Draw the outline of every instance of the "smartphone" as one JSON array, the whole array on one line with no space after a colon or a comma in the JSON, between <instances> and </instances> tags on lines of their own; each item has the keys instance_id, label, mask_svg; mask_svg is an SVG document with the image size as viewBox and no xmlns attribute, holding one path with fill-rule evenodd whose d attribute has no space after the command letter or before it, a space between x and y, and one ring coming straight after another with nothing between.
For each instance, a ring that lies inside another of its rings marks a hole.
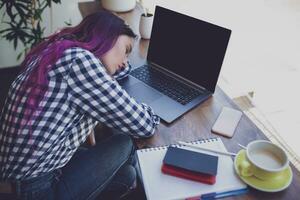
<instances>
[{"instance_id":1,"label":"smartphone","mask_svg":"<svg viewBox=\"0 0 300 200\"><path fill-rule=\"evenodd\" d=\"M241 111L227 107L223 107L220 114L219 115L212 128L212 132L218 134L228 137L233 137L235 130L243 114Z\"/></svg>"}]
</instances>

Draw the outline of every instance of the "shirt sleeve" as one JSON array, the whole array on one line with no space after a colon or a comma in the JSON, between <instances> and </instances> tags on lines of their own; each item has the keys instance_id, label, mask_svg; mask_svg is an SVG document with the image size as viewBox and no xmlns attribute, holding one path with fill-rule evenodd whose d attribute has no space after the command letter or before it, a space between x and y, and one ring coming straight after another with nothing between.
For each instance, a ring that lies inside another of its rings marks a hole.
<instances>
[{"instance_id":1,"label":"shirt sleeve","mask_svg":"<svg viewBox=\"0 0 300 200\"><path fill-rule=\"evenodd\" d=\"M127 66L116 72L113 76L116 80L120 80L127 77L130 73L132 68L129 62L128 62Z\"/></svg>"},{"instance_id":2,"label":"shirt sleeve","mask_svg":"<svg viewBox=\"0 0 300 200\"><path fill-rule=\"evenodd\" d=\"M87 51L82 51L75 56L70 67L69 74L67 78L69 99L79 112L81 112L91 117L95 120L106 124L107 126L112 127L137 137L149 137L153 135L156 127L159 124L160 120L158 116L154 114L152 108L145 104L139 104L136 100L129 96L127 92L123 90L116 80L109 75L104 67L99 60L91 53Z\"/></svg>"}]
</instances>

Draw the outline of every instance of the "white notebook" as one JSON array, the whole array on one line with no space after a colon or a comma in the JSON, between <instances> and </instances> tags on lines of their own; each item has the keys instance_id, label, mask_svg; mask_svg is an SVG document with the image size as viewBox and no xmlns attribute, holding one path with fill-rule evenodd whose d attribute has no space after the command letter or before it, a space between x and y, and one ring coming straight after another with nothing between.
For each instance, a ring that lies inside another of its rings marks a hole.
<instances>
[{"instance_id":1,"label":"white notebook","mask_svg":"<svg viewBox=\"0 0 300 200\"><path fill-rule=\"evenodd\" d=\"M210 185L185 179L161 173L161 168L163 159L167 150L167 146L137 150L137 154L140 168L140 175L142 179L147 199L150 200L164 200L183 199L201 196L201 195L215 192L220 193L231 191L246 189L246 185L242 182L235 173L232 158L229 156L212 153L206 151L198 150L180 145L175 145L181 148L197 151L217 156L219 157L218 164L218 169L216 178L216 182L214 185ZM192 143L201 146L222 151L227 151L223 143L220 138L214 138L210 139L200 140Z\"/></svg>"}]
</instances>

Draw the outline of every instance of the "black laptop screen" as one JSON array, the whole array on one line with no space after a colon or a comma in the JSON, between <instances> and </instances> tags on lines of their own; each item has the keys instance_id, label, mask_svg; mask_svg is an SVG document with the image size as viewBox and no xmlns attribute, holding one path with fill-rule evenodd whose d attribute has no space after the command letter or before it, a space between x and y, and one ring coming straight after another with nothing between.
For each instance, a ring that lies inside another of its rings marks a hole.
<instances>
[{"instance_id":1,"label":"black laptop screen","mask_svg":"<svg viewBox=\"0 0 300 200\"><path fill-rule=\"evenodd\" d=\"M158 6L156 6L155 15L152 30L147 59L152 62L161 66L185 78L194 82L212 92L214 92L228 43L230 37L231 31L222 27L187 16Z\"/></svg>"}]
</instances>

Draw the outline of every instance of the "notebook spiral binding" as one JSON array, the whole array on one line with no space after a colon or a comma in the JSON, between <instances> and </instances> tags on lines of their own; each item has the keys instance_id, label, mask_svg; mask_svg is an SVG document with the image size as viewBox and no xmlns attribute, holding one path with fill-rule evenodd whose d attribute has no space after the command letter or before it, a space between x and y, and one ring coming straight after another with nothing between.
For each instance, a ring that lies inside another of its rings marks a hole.
<instances>
[{"instance_id":1,"label":"notebook spiral binding","mask_svg":"<svg viewBox=\"0 0 300 200\"><path fill-rule=\"evenodd\" d=\"M186 145L178 144L169 144L171 145L166 145L154 147L147 148L143 149L139 149L140 152L146 152L162 150L166 149L170 146L175 147L181 147ZM193 144L198 144L217 141L221 138L217 137L214 137L212 138L201 139L197 140L188 142L188 143Z\"/></svg>"}]
</instances>

